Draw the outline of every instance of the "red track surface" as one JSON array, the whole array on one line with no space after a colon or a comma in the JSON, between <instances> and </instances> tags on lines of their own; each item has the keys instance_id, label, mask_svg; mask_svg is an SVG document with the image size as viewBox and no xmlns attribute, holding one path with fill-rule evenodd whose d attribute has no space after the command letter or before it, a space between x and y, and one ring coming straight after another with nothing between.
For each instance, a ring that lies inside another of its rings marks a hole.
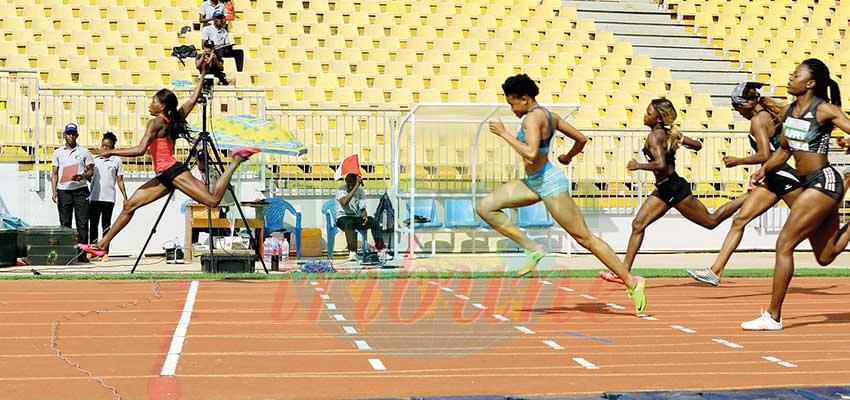
<instances>
[{"instance_id":1,"label":"red track surface","mask_svg":"<svg viewBox=\"0 0 850 400\"><path fill-rule=\"evenodd\" d=\"M649 285L649 312L656 320L635 317L622 288L593 279L510 280L413 280L319 281L315 287L308 281L201 281L175 378L162 378L159 374L186 299L189 281L160 282L160 298L154 298L154 284L143 281L0 281L0 391L5 399L116 399L111 391L59 358L51 349L52 321L58 320L57 349L127 399L375 398L396 396L484 394L560 394L663 389L706 389L847 384L850 378L850 290L843 279L796 278L784 308L785 331L769 333L742 332L737 324L753 317L768 303L769 279L727 279L721 288L700 286L683 279L652 279ZM149 299L124 308L83 315L73 314ZM768 355L796 365L790 368L765 359ZM573 358L583 358L599 369L582 368ZM369 359L378 359L387 370L375 371ZM718 338L744 347L715 342ZM674 329L673 324L696 333Z\"/></svg>"}]
</instances>

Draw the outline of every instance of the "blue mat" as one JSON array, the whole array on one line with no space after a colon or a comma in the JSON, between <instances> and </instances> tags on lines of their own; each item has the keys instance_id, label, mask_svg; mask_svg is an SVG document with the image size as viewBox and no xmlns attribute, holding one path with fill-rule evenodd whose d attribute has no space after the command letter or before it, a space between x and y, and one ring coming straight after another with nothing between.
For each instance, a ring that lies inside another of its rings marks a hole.
<instances>
[{"instance_id":1,"label":"blue mat","mask_svg":"<svg viewBox=\"0 0 850 400\"><path fill-rule=\"evenodd\" d=\"M667 400L671 399L676 400L835 400L850 399L850 386L835 386L829 387L787 388L713 391L668 391L646 392L609 392L598 395L536 396L515 396L493 395L422 397L399 398L394 400L519 400L523 399L532 400Z\"/></svg>"}]
</instances>

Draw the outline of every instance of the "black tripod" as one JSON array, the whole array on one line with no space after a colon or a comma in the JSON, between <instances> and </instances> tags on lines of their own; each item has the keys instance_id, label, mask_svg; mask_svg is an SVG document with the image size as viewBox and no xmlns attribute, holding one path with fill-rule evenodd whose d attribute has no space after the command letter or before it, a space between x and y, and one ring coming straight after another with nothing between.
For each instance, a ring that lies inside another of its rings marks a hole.
<instances>
[{"instance_id":1,"label":"black tripod","mask_svg":"<svg viewBox=\"0 0 850 400\"><path fill-rule=\"evenodd\" d=\"M205 90L199 97L197 103L202 105L202 129L197 138L187 137L187 140L194 141L193 145L184 163L189 167L193 160L198 161L202 156L205 163L203 173L205 186L209 189L210 181L210 153L215 157L213 165L219 173L219 177L223 172L223 163L211 135L207 130L207 102ZM227 190L236 201L234 202L245 228L247 228L252 245L265 273L269 273L259 249L258 241L249 225L238 199L235 194L232 186L228 184ZM172 189L156 220L146 241L139 254L130 273L134 273L137 267L163 216L167 207L174 195L174 189ZM207 212L208 219L209 253L212 258L214 250L214 244L212 222L212 209L208 207Z\"/></svg>"}]
</instances>

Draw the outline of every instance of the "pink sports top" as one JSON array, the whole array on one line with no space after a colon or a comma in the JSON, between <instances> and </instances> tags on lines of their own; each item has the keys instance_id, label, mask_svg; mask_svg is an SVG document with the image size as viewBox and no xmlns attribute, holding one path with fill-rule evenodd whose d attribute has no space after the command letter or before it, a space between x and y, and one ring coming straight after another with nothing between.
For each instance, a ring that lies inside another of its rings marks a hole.
<instances>
[{"instance_id":1,"label":"pink sports top","mask_svg":"<svg viewBox=\"0 0 850 400\"><path fill-rule=\"evenodd\" d=\"M170 137L161 137L153 140L149 145L150 153L153 160L155 173L160 173L174 166L177 162L174 156L174 144ZM170 121L165 115L157 115L168 124Z\"/></svg>"}]
</instances>

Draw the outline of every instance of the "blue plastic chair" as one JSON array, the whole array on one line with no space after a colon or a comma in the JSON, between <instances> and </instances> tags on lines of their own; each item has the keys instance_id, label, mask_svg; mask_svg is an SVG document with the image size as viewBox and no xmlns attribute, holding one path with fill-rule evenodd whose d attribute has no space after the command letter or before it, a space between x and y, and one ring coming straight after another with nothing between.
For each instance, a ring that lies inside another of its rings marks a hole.
<instances>
[{"instance_id":1,"label":"blue plastic chair","mask_svg":"<svg viewBox=\"0 0 850 400\"><path fill-rule=\"evenodd\" d=\"M517 219L517 226L521 228L547 228L552 227L554 223L543 202L539 202L532 205L517 209L518 218Z\"/></svg>"},{"instance_id":2,"label":"blue plastic chair","mask_svg":"<svg viewBox=\"0 0 850 400\"><path fill-rule=\"evenodd\" d=\"M338 228L336 224L337 216L337 209L338 201L335 199L331 199L324 202L322 208L322 213L325 217L326 223L326 231L328 248L327 252L328 258L333 258L334 251L335 237L338 232ZM362 245L361 250L364 255L368 252L368 231L364 229L365 230L356 230L361 237Z\"/></svg>"},{"instance_id":3,"label":"blue plastic chair","mask_svg":"<svg viewBox=\"0 0 850 400\"><path fill-rule=\"evenodd\" d=\"M301 257L301 248L302 214L295 209L290 203L282 199L276 198L267 198L264 200L270 204L264 208L264 228L267 236L274 232L289 232L295 242L296 254L297 259ZM285 222L285 216L287 212L293 215L295 219L295 226Z\"/></svg>"},{"instance_id":4,"label":"blue plastic chair","mask_svg":"<svg viewBox=\"0 0 850 400\"><path fill-rule=\"evenodd\" d=\"M447 198L444 203L445 209L445 226L449 228L479 228L483 227L483 223L477 217L475 210L475 206L471 198Z\"/></svg>"},{"instance_id":5,"label":"blue plastic chair","mask_svg":"<svg viewBox=\"0 0 850 400\"><path fill-rule=\"evenodd\" d=\"M410 211L410 203L407 204L408 212L411 222L413 222L415 215L428 218L430 222L420 223L414 223L415 228L419 229L422 228L428 229L429 228L439 228L444 225L438 221L437 214L437 205L435 199L431 198L423 198L421 199L416 199L414 204L412 214Z\"/></svg>"}]
</instances>

